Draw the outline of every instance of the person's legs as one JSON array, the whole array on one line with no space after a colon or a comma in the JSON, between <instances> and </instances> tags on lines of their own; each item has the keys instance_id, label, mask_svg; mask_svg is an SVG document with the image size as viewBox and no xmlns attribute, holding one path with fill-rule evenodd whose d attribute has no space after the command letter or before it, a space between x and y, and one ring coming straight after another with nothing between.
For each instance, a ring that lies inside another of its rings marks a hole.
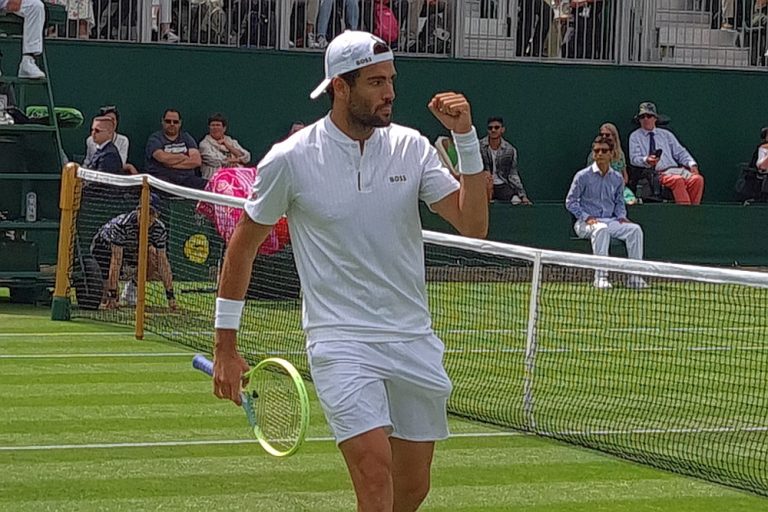
<instances>
[{"instance_id":1,"label":"person's legs","mask_svg":"<svg viewBox=\"0 0 768 512\"><path fill-rule=\"evenodd\" d=\"M45 11L44 4L39 0L22 0L18 14L24 18L22 49L23 54L28 55L38 55L42 53L43 47L43 32L45 16Z\"/></svg>"},{"instance_id":2,"label":"person's legs","mask_svg":"<svg viewBox=\"0 0 768 512\"><path fill-rule=\"evenodd\" d=\"M685 180L685 187L690 198L691 205L700 205L703 194L704 186L704 180L703 176L699 175L693 175Z\"/></svg>"},{"instance_id":3,"label":"person's legs","mask_svg":"<svg viewBox=\"0 0 768 512\"><path fill-rule=\"evenodd\" d=\"M319 43L320 41L323 48L327 45L327 33L333 7L334 0L319 0L319 8L317 20L317 27L316 36Z\"/></svg>"},{"instance_id":4,"label":"person's legs","mask_svg":"<svg viewBox=\"0 0 768 512\"><path fill-rule=\"evenodd\" d=\"M357 498L357 512L389 512L393 510L393 487L392 472L393 454L387 429L383 428L377 428L339 443L339 447L343 455L351 477Z\"/></svg>"},{"instance_id":5,"label":"person's legs","mask_svg":"<svg viewBox=\"0 0 768 512\"><path fill-rule=\"evenodd\" d=\"M687 205L691 205L691 199L686 188L685 180L679 175L672 175L661 173L659 177L659 181L661 185L668 188L672 191L676 204Z\"/></svg>"},{"instance_id":6,"label":"person's legs","mask_svg":"<svg viewBox=\"0 0 768 512\"><path fill-rule=\"evenodd\" d=\"M415 45L419 31L419 21L421 12L424 4L424 0L408 0L409 4L408 11L407 38L407 46L410 47L412 41Z\"/></svg>"},{"instance_id":7,"label":"person's legs","mask_svg":"<svg viewBox=\"0 0 768 512\"><path fill-rule=\"evenodd\" d=\"M414 442L392 437L390 440L392 456L392 474L393 484L394 512L415 512L429 493L431 466L435 442Z\"/></svg>"},{"instance_id":8,"label":"person's legs","mask_svg":"<svg viewBox=\"0 0 768 512\"><path fill-rule=\"evenodd\" d=\"M574 230L579 238L589 238L592 246L593 254L601 256L609 256L610 236L606 223L599 222L590 225L583 221L577 221L574 226ZM608 275L606 270L595 270L595 285L597 286L600 281L607 280Z\"/></svg>"},{"instance_id":9,"label":"person's legs","mask_svg":"<svg viewBox=\"0 0 768 512\"><path fill-rule=\"evenodd\" d=\"M505 183L499 184L493 184L493 200L498 201L510 201L514 195L514 190L509 185Z\"/></svg>"},{"instance_id":10,"label":"person's legs","mask_svg":"<svg viewBox=\"0 0 768 512\"><path fill-rule=\"evenodd\" d=\"M358 30L359 26L359 19L360 15L359 10L359 5L357 0L346 0L345 3L344 19L347 28L353 30Z\"/></svg>"},{"instance_id":11,"label":"person's legs","mask_svg":"<svg viewBox=\"0 0 768 512\"><path fill-rule=\"evenodd\" d=\"M607 231L610 238L615 238L621 240L626 244L629 259L643 260L643 251L644 237L642 229L638 224L632 223L621 223L616 221L609 223Z\"/></svg>"}]
</instances>

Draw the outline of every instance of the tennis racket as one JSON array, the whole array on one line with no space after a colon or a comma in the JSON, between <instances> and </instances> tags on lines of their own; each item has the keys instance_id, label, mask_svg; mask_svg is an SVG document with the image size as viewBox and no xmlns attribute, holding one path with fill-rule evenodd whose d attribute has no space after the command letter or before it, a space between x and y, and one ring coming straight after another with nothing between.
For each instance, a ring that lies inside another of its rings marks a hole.
<instances>
[{"instance_id":1,"label":"tennis racket","mask_svg":"<svg viewBox=\"0 0 768 512\"><path fill-rule=\"evenodd\" d=\"M242 377L248 380L241 393L242 405L249 423L258 442L267 453L276 457L286 457L295 453L304 441L309 422L309 399L302 377L292 364L282 358L269 358L261 361ZM213 363L204 356L197 354L193 360L193 367L213 377Z\"/></svg>"}]
</instances>

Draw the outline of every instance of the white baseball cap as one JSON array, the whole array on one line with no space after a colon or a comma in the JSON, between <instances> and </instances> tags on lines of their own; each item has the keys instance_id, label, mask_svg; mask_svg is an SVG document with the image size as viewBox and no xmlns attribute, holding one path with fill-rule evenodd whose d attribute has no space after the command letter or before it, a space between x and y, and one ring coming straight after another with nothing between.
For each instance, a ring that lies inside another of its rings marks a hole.
<instances>
[{"instance_id":1,"label":"white baseball cap","mask_svg":"<svg viewBox=\"0 0 768 512\"><path fill-rule=\"evenodd\" d=\"M325 78L310 94L310 99L315 99L325 92L332 79L343 74L371 65L395 59L391 49L384 52L374 54L374 47L379 44L389 47L383 40L367 32L347 30L332 40L325 51Z\"/></svg>"}]
</instances>

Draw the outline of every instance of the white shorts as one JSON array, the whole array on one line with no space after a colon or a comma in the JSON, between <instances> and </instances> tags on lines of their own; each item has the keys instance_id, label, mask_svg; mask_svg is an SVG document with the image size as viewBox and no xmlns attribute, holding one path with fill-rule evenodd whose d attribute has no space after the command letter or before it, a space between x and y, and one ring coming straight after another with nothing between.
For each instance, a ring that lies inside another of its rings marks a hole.
<instances>
[{"instance_id":1,"label":"white shorts","mask_svg":"<svg viewBox=\"0 0 768 512\"><path fill-rule=\"evenodd\" d=\"M404 342L373 343L344 341L315 343L308 348L311 373L320 402L337 444L356 436L377 428L386 428L393 437L411 441L434 441L448 438L446 403L453 387L442 363L444 345L435 335L417 341Z\"/></svg>"}]
</instances>

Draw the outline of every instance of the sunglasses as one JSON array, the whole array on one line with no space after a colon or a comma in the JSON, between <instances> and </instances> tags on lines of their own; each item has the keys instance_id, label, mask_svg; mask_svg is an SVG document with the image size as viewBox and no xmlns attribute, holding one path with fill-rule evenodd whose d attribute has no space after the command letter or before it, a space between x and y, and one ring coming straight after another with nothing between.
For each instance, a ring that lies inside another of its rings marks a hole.
<instances>
[{"instance_id":1,"label":"sunglasses","mask_svg":"<svg viewBox=\"0 0 768 512\"><path fill-rule=\"evenodd\" d=\"M592 150L595 154L610 153L610 149L606 148L596 148Z\"/></svg>"},{"instance_id":2,"label":"sunglasses","mask_svg":"<svg viewBox=\"0 0 768 512\"><path fill-rule=\"evenodd\" d=\"M499 130L503 127L500 125L491 125L493 126L488 126L488 130L491 131L495 130Z\"/></svg>"},{"instance_id":3,"label":"sunglasses","mask_svg":"<svg viewBox=\"0 0 768 512\"><path fill-rule=\"evenodd\" d=\"M612 134L610 133L599 133L599 136L606 138L608 138L612 137Z\"/></svg>"},{"instance_id":4,"label":"sunglasses","mask_svg":"<svg viewBox=\"0 0 768 512\"><path fill-rule=\"evenodd\" d=\"M639 115L638 118L639 119L655 118L655 116L650 114L641 114L643 115Z\"/></svg>"},{"instance_id":5,"label":"sunglasses","mask_svg":"<svg viewBox=\"0 0 768 512\"><path fill-rule=\"evenodd\" d=\"M105 131L100 129L94 128L92 128L91 131L91 133L95 133L98 134L103 132Z\"/></svg>"},{"instance_id":6,"label":"sunglasses","mask_svg":"<svg viewBox=\"0 0 768 512\"><path fill-rule=\"evenodd\" d=\"M164 119L163 122L167 124L177 125L180 124L180 120L174 120Z\"/></svg>"}]
</instances>

